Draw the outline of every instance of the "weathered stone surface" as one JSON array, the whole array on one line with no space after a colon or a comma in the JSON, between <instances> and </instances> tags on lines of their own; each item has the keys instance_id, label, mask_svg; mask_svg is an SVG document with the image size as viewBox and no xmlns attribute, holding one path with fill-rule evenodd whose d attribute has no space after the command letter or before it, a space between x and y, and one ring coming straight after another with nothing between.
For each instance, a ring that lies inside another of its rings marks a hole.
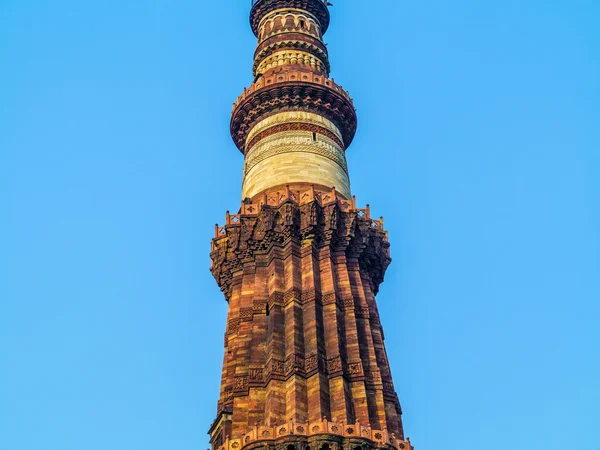
<instances>
[{"instance_id":1,"label":"weathered stone surface","mask_svg":"<svg viewBox=\"0 0 600 450\"><path fill-rule=\"evenodd\" d=\"M261 199L244 203L239 215L228 215L226 226L217 228L211 255L213 261L212 272L229 302L229 314L220 407L231 409L231 439L243 437L258 422L270 427L291 420L300 423L326 418L345 423L368 423L376 430L387 430L402 440L401 409L393 388L375 300L375 295L390 262L389 245L382 221L370 219L369 210L356 208L353 200L346 200L334 190L326 192L307 187L307 191L271 191Z\"/></svg>"},{"instance_id":2,"label":"weathered stone surface","mask_svg":"<svg viewBox=\"0 0 600 450\"><path fill-rule=\"evenodd\" d=\"M232 138L245 157L241 207L237 214L227 214L225 226L216 227L211 252L212 272L229 304L224 342L225 350L217 418L209 430L213 450L345 450L364 449L413 450L409 440L404 440L400 404L394 388L375 296L391 261L389 239L382 220L371 219L369 207L358 209L352 196L345 153L357 130L357 116L351 96L329 77L330 63L323 36L329 24L328 4L320 0L252 0L251 23L258 40L253 67L254 82L234 103L230 128Z\"/></svg>"}]
</instances>

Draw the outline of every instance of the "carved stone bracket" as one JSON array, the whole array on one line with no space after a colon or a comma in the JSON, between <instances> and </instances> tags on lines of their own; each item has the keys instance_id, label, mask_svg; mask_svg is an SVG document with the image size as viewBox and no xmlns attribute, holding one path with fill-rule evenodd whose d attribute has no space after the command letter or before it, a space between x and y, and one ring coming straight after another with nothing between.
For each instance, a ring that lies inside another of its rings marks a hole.
<instances>
[{"instance_id":1,"label":"carved stone bracket","mask_svg":"<svg viewBox=\"0 0 600 450\"><path fill-rule=\"evenodd\" d=\"M339 200L335 194L309 192L308 194L288 192L276 199L266 198L257 205L244 205L245 210L252 209L254 214L236 215L227 215L227 224L222 227L217 227L211 257L213 263L211 270L228 300L234 285L241 283L242 274L253 274L260 263L274 257L284 258L285 243L296 241L300 249L304 240L319 248L329 247L332 252L348 252L357 262L367 283L372 283L375 295L391 261L387 234L383 228L383 221L371 219L367 210L356 209L352 202ZM293 301L300 303L312 300L312 292L305 294L297 289L283 293L275 292L268 299L269 306L283 306ZM325 306L336 300L335 293L329 292L322 295L322 301ZM343 298L341 308L354 308L354 298ZM368 317L368 309L356 310L358 317ZM308 196L309 201L303 204L299 203ZM244 241L240 239L241 234L245 235ZM252 259L256 264L246 262Z\"/></svg>"}]
</instances>

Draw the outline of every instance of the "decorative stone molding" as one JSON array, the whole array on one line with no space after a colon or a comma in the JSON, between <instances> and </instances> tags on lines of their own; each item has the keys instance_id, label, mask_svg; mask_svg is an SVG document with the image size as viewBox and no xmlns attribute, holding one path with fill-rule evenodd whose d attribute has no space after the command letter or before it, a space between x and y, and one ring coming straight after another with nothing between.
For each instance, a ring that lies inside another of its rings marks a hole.
<instances>
[{"instance_id":1,"label":"decorative stone molding","mask_svg":"<svg viewBox=\"0 0 600 450\"><path fill-rule=\"evenodd\" d=\"M278 442L289 442L290 438L302 443L316 435L324 444L329 440L336 441L340 438L352 440L359 440L373 448L384 448L398 450L414 450L409 439L399 439L394 433L390 433L386 430L373 429L369 424L362 424L358 421L353 424L346 424L342 422L329 421L325 417L322 421L300 423L292 421L270 427L257 425L239 439L231 439L227 438L222 446L218 447L218 450L241 450L247 447L256 448L256 444L268 446ZM343 448L348 448L344 444Z\"/></svg>"},{"instance_id":2,"label":"decorative stone molding","mask_svg":"<svg viewBox=\"0 0 600 450\"><path fill-rule=\"evenodd\" d=\"M309 71L295 71L284 73L262 78L250 87L245 89L243 94L239 96L233 106L233 112L246 100L256 92L273 85L288 82L316 84L328 88L341 95L353 105L353 102L348 93L332 79L331 80Z\"/></svg>"},{"instance_id":3,"label":"decorative stone molding","mask_svg":"<svg viewBox=\"0 0 600 450\"><path fill-rule=\"evenodd\" d=\"M301 183L334 186L338 186L339 191L346 198L350 197L350 183L344 151L335 144L336 143L319 134L315 141L311 133L301 132L284 132L275 135L259 143L247 156L242 187L242 194L244 198L253 197L261 192L285 183ZM303 167L297 171L296 167Z\"/></svg>"},{"instance_id":4,"label":"decorative stone molding","mask_svg":"<svg viewBox=\"0 0 600 450\"><path fill-rule=\"evenodd\" d=\"M283 9L298 9L310 14L318 20L322 34L325 34L330 22L330 15L327 6L322 0L253 0L253 6L250 15L250 21L253 32L258 38L260 23L266 15L275 11Z\"/></svg>"},{"instance_id":5,"label":"decorative stone molding","mask_svg":"<svg viewBox=\"0 0 600 450\"><path fill-rule=\"evenodd\" d=\"M301 51L312 55L323 63L324 76L328 76L330 69L330 65L327 48L321 41L310 36L291 33L283 35L269 38L259 44L255 52L253 70L253 76L256 76L258 67L265 59L276 52L285 50L291 52L297 52Z\"/></svg>"},{"instance_id":6,"label":"decorative stone molding","mask_svg":"<svg viewBox=\"0 0 600 450\"><path fill-rule=\"evenodd\" d=\"M343 145L343 136L335 124L324 117L320 115L305 111L290 111L272 115L262 120L253 127L248 134L245 148L250 149L256 142L257 135L262 133L269 129L283 125L288 126L298 124L323 128L327 130L332 134L337 137L342 147ZM300 128L292 128L284 131L290 131L293 129L302 129ZM307 131L315 131L312 129L307 129Z\"/></svg>"},{"instance_id":7,"label":"decorative stone molding","mask_svg":"<svg viewBox=\"0 0 600 450\"><path fill-rule=\"evenodd\" d=\"M265 73L269 70L277 67L281 67L285 65L291 65L306 66L315 72L320 73L326 77L326 73L325 66L322 60L307 52L301 51L296 51L283 50L274 53L260 62L254 73L256 75Z\"/></svg>"},{"instance_id":8,"label":"decorative stone molding","mask_svg":"<svg viewBox=\"0 0 600 450\"><path fill-rule=\"evenodd\" d=\"M296 152L314 153L325 157L335 162L342 168L344 172L348 173L347 162L343 150L334 142L323 136L318 140L314 140L309 131L308 136L306 133L291 131L282 131L268 138L262 140L254 147L249 152L246 158L244 172L245 176L255 166L266 159L277 154Z\"/></svg>"},{"instance_id":9,"label":"decorative stone molding","mask_svg":"<svg viewBox=\"0 0 600 450\"><path fill-rule=\"evenodd\" d=\"M213 263L211 270L227 298L230 298L233 276L237 269L236 263L242 219L252 217L257 219L255 227L261 226L265 231L261 241L254 241L255 237L249 237L246 243L249 251L248 256L254 258L262 252L261 248L270 248L270 242L278 242L282 236L299 240L314 239L322 246L331 246L346 250L354 247L359 254L355 255L367 270L372 281L375 295L391 261L387 233L384 229L383 218L377 220L370 218L370 208L363 209L357 208L355 200L341 200L334 189L329 193L316 191L312 189L304 192L292 192L286 189L274 196L266 196L257 203L243 204L239 215L227 214L225 226L215 228L211 257ZM313 204L318 211L322 211L321 220L312 226L310 219L302 221L300 211L300 206ZM269 299L269 305L285 305L284 293L274 293ZM239 326L233 319L228 329L232 334ZM323 212L327 204L327 213ZM278 224L277 217L282 221ZM323 302L327 301L324 295Z\"/></svg>"},{"instance_id":10,"label":"decorative stone molding","mask_svg":"<svg viewBox=\"0 0 600 450\"><path fill-rule=\"evenodd\" d=\"M241 151L245 153L245 144L248 134L257 123L270 116L281 112L292 111L306 111L321 115L335 124L342 133L345 148L349 147L354 137L357 126L357 118L353 103L347 91L331 80L312 72L294 71L262 77L242 94L233 105L233 109L230 129L233 140Z\"/></svg>"},{"instance_id":11,"label":"decorative stone molding","mask_svg":"<svg viewBox=\"0 0 600 450\"><path fill-rule=\"evenodd\" d=\"M316 137L312 134L325 136L336 144L341 149L343 149L343 143L340 137L336 134L323 126L302 122L293 122L289 123L285 123L273 126L255 135L252 139L248 139L248 143L246 144L247 154L249 155L252 151L253 147L264 139L276 134L284 132L299 131L304 131L309 133L311 138L312 136L314 141Z\"/></svg>"}]
</instances>

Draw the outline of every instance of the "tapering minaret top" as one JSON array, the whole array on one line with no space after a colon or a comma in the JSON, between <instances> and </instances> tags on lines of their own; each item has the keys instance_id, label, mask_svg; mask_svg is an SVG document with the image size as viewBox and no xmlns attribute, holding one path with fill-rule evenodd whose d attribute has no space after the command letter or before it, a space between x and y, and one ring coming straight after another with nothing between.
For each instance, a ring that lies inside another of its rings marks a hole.
<instances>
[{"instance_id":1,"label":"tapering minaret top","mask_svg":"<svg viewBox=\"0 0 600 450\"><path fill-rule=\"evenodd\" d=\"M251 26L254 33L258 38L258 35L260 22L265 15L273 11L287 8L300 9L304 10L313 15L320 23L322 34L324 34L329 26L330 18L328 8L329 2L321 0L252 0L252 7L250 17Z\"/></svg>"},{"instance_id":2,"label":"tapering minaret top","mask_svg":"<svg viewBox=\"0 0 600 450\"><path fill-rule=\"evenodd\" d=\"M333 188L345 199L351 199L350 182L345 152L352 141L357 128L356 112L350 95L330 77L330 64L328 50L323 38L330 21L328 3L321 0L253 0L250 18L252 29L258 39L252 68L253 82L234 103L230 130L233 140L245 157L242 193L244 199L252 198L283 186L293 185L300 189L318 187L329 193Z\"/></svg>"}]
</instances>

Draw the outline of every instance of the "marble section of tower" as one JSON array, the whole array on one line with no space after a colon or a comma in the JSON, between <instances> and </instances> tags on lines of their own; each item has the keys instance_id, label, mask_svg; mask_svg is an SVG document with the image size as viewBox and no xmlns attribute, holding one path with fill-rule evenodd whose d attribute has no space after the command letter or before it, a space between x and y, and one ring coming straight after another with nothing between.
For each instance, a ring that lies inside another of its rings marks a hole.
<instances>
[{"instance_id":1,"label":"marble section of tower","mask_svg":"<svg viewBox=\"0 0 600 450\"><path fill-rule=\"evenodd\" d=\"M390 261L388 237L381 220L372 219L369 207L359 208L352 196L345 153L356 132L357 118L350 95L329 76L330 67L327 48L322 40L331 20L327 4L319 0L254 0L251 12L251 26L258 39L253 68L254 82L234 103L231 124L232 139L245 157L241 207L237 214L227 214L225 226L216 226L212 247L212 272L229 303L221 387L217 416L209 431L213 450L234 450L264 448L283 450L337 450L361 447L412 450L403 433L400 406L394 387L375 297Z\"/></svg>"}]
</instances>

